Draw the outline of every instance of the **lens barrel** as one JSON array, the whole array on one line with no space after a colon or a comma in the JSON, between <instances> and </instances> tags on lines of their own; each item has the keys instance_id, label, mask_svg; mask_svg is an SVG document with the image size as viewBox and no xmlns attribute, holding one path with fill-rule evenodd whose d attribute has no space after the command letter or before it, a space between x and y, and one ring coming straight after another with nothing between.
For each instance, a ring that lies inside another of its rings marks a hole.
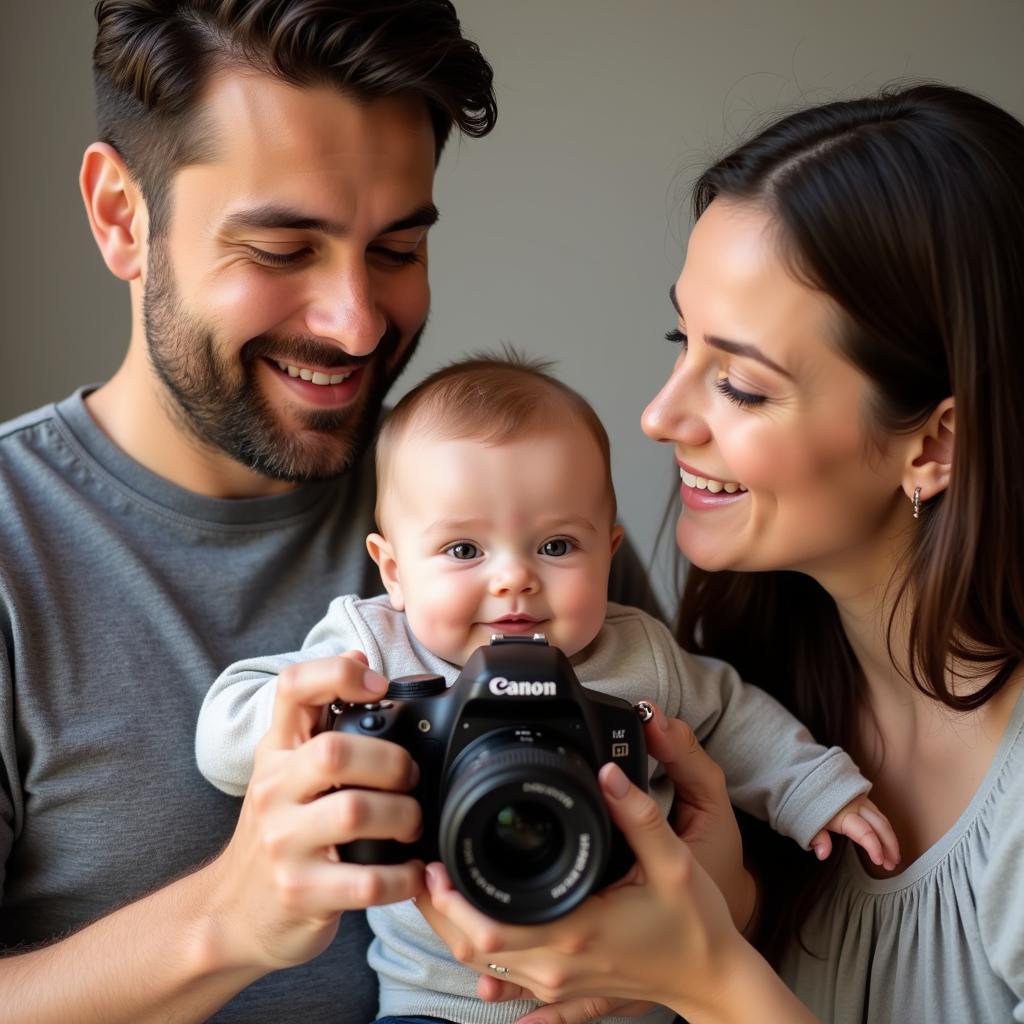
<instances>
[{"instance_id":1,"label":"lens barrel","mask_svg":"<svg viewBox=\"0 0 1024 1024\"><path fill-rule=\"evenodd\" d=\"M471 756L461 757L453 772L440 814L439 853L457 889L485 914L507 923L532 924L553 920L574 908L596 888L605 871L610 843L610 822L592 769L577 752L492 734L478 739Z\"/></svg>"}]
</instances>

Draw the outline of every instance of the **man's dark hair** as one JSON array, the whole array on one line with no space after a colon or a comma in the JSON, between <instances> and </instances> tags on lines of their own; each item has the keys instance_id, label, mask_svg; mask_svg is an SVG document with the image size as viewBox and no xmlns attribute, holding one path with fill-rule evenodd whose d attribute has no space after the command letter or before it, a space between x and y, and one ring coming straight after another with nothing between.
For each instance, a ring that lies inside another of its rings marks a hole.
<instances>
[{"instance_id":1,"label":"man's dark hair","mask_svg":"<svg viewBox=\"0 0 1024 1024\"><path fill-rule=\"evenodd\" d=\"M422 97L430 114L438 159L454 123L469 136L480 137L492 130L496 117L492 69L473 42L463 37L455 8L449 0L98 0L94 9L98 24L94 63L99 137L117 150L140 187L148 207L151 235L158 236L166 226L168 187L175 170L212 157L211 127L195 111L205 86L214 73L232 67L253 69L297 86L331 85L359 102L400 94Z\"/></svg>"}]
</instances>

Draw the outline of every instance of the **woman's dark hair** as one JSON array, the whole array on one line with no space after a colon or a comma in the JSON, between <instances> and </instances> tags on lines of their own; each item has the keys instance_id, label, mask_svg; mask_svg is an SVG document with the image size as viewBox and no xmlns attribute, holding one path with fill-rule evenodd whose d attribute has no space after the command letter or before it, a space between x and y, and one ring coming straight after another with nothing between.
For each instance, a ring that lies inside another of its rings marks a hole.
<instances>
[{"instance_id":1,"label":"woman's dark hair","mask_svg":"<svg viewBox=\"0 0 1024 1024\"><path fill-rule=\"evenodd\" d=\"M497 120L492 69L473 42L464 38L451 0L208 0L99 0L94 7L99 29L93 54L99 137L117 150L140 185L149 210L151 234L158 235L166 225L168 184L175 170L208 157L210 150L209 125L196 115L197 104L212 74L229 66L257 70L298 86L331 85L360 102L398 94L422 97L432 120L438 159L454 123L468 136L484 136Z\"/></svg>"},{"instance_id":2,"label":"woman's dark hair","mask_svg":"<svg viewBox=\"0 0 1024 1024\"><path fill-rule=\"evenodd\" d=\"M697 217L717 198L760 205L776 219L781 249L796 278L832 297L843 313L837 348L870 381L872 397L864 415L869 431L881 446L888 435L918 428L945 397L955 399L955 452L949 488L924 506L906 557L894 575L895 610L889 624L890 653L897 612L910 622L909 683L950 708L965 711L981 706L1000 690L1024 657L1024 482L1019 461L1024 425L1024 125L984 99L954 88L930 84L886 91L877 97L829 104L794 113L772 125L707 170L694 185L694 212ZM682 645L730 660L747 679L770 691L807 724L820 742L856 749L855 731L864 696L864 675L842 629L834 601L812 578L794 572L712 573L690 568L680 610L678 633ZM764 855L765 924L775 926L768 951L780 951L824 883L790 843L781 843ZM951 659L989 682L957 693L947 677Z\"/></svg>"}]
</instances>

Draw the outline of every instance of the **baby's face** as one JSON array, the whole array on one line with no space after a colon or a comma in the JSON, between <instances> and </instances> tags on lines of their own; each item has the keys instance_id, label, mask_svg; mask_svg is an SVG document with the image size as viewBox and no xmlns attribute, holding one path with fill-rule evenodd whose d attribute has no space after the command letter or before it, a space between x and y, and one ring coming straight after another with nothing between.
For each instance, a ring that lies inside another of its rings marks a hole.
<instances>
[{"instance_id":1,"label":"baby's face","mask_svg":"<svg viewBox=\"0 0 1024 1024\"><path fill-rule=\"evenodd\" d=\"M391 570L381 561L382 575L396 606L405 609L413 634L432 652L460 666L495 633L522 634L542 633L570 658L596 637L606 613L609 564L622 532L614 523L598 444L582 425L570 424L515 442L488 447L476 440L443 440L411 434L393 451L381 522L393 560Z\"/></svg>"}]
</instances>

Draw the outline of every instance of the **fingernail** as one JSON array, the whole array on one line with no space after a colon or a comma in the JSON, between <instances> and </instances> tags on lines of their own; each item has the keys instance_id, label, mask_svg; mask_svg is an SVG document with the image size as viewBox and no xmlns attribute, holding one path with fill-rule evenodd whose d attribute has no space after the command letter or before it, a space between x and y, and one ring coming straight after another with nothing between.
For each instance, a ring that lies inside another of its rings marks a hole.
<instances>
[{"instance_id":1,"label":"fingernail","mask_svg":"<svg viewBox=\"0 0 1024 1024\"><path fill-rule=\"evenodd\" d=\"M368 669L364 674L364 686L371 692L381 694L386 693L389 684L387 679L379 673Z\"/></svg>"},{"instance_id":2,"label":"fingernail","mask_svg":"<svg viewBox=\"0 0 1024 1024\"><path fill-rule=\"evenodd\" d=\"M664 732L668 730L668 719L664 712L655 704L655 723L659 731Z\"/></svg>"},{"instance_id":3,"label":"fingernail","mask_svg":"<svg viewBox=\"0 0 1024 1024\"><path fill-rule=\"evenodd\" d=\"M614 764L609 764L601 775L601 781L604 789L612 798L619 799L625 797L629 790L629 781L620 768Z\"/></svg>"},{"instance_id":4,"label":"fingernail","mask_svg":"<svg viewBox=\"0 0 1024 1024\"><path fill-rule=\"evenodd\" d=\"M424 870L427 880L429 886L437 886L440 882L440 872L436 864L432 863L427 865Z\"/></svg>"}]
</instances>

